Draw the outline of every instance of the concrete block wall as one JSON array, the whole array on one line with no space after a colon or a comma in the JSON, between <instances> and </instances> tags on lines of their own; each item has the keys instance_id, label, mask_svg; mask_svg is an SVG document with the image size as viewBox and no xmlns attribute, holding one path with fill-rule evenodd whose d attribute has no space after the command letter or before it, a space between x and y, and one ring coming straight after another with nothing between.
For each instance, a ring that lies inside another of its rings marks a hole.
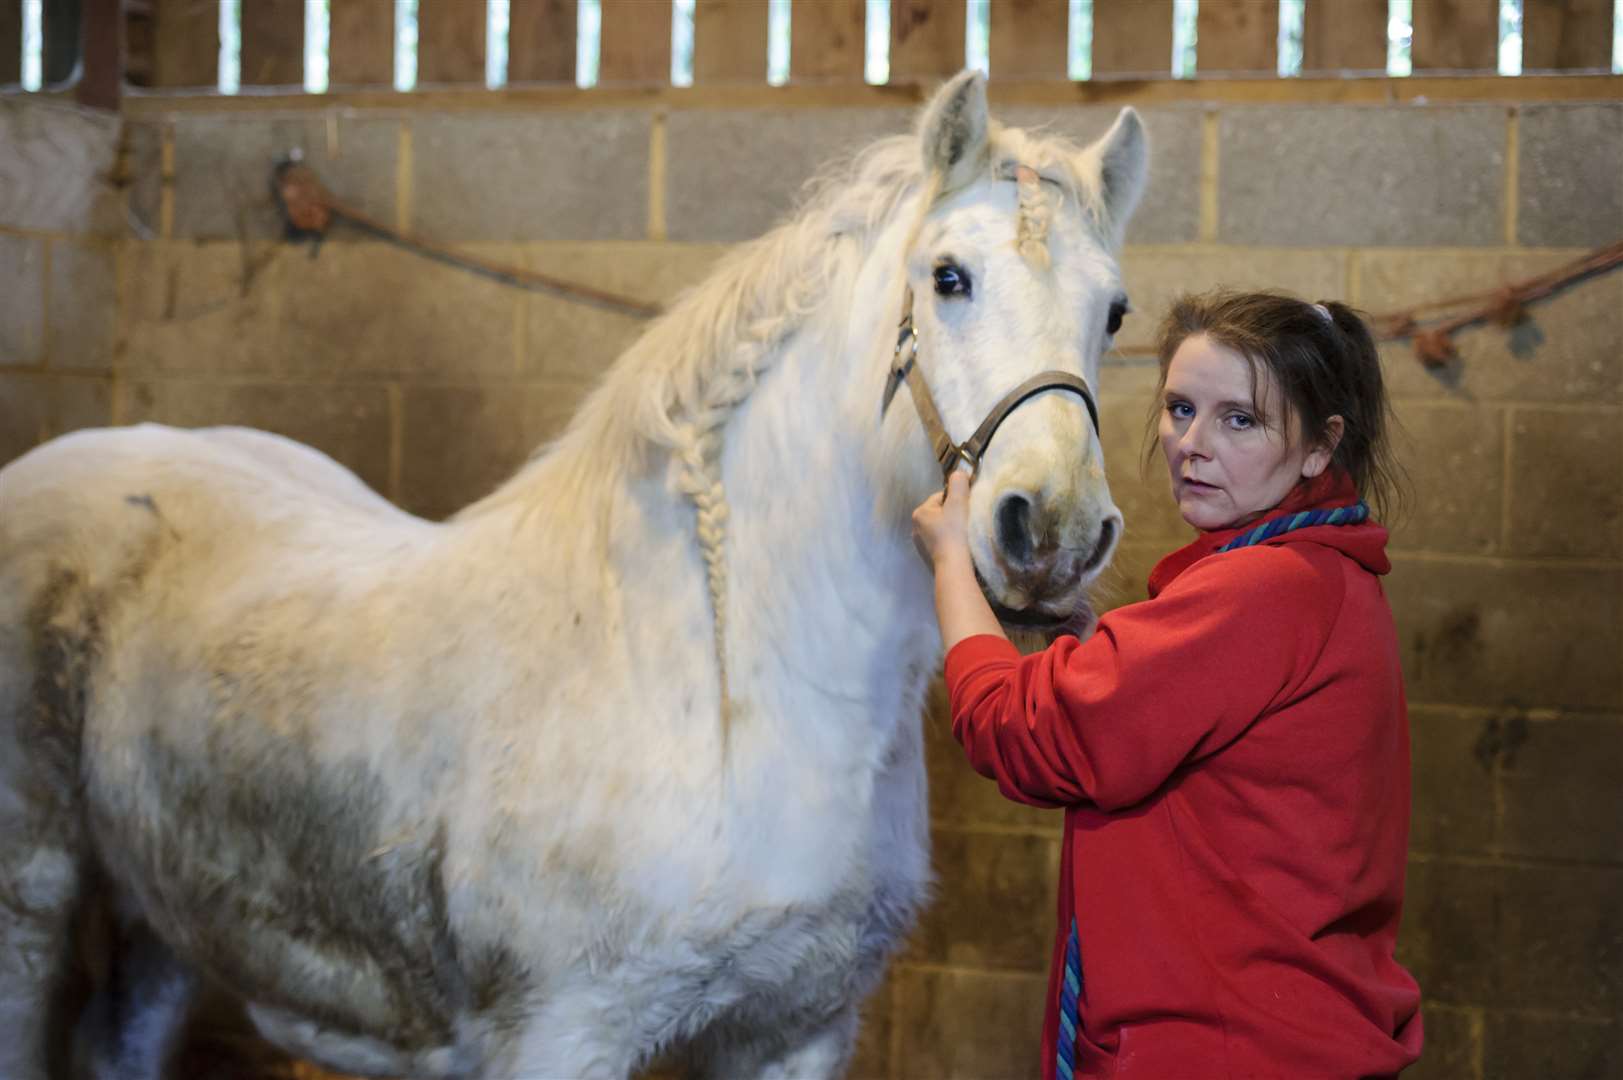
<instances>
[{"instance_id":1,"label":"concrete block wall","mask_svg":"<svg viewBox=\"0 0 1623 1080\"><path fill-rule=\"evenodd\" d=\"M98 174L121 213L0 217L0 462L59 432L104 422L248 423L319 446L408 510L441 517L490 489L562 423L598 374L639 330L637 320L507 288L340 230L316 251L279 244L267 189L270 162L297 145L337 194L375 217L499 259L660 301L699 279L728 245L769 227L822 162L912 121L903 106L668 108L660 104L507 109L143 109L124 124L122 166ZM1601 1076L1623 1072L1623 396L1623 273L1588 281L1533 309L1529 326L1465 332L1458 364L1426 372L1401 344L1383 352L1415 499L1394 530L1390 593L1403 643L1413 731L1415 811L1402 955L1426 991L1428 1053L1413 1075L1430 1078ZM1529 276L1623 235L1623 103L1515 100L1434 104L1264 104L1200 101L1144 107L1156 165L1123 262L1135 310L1101 379L1107 454L1129 532L1106 589L1109 604L1141 598L1148 566L1186 538L1156 468L1138 471L1156 372L1148 343L1172 296L1213 285L1278 286L1379 311ZM937 699L927 719L938 897L871 1003L853 1077L1027 1077L1035 1072L1058 862L1058 817L1010 805L962 765ZM1047 125L1085 139L1105 130L1116 109L1031 103L998 110L1009 123ZM48 187L55 174L43 166L28 182Z\"/></svg>"}]
</instances>

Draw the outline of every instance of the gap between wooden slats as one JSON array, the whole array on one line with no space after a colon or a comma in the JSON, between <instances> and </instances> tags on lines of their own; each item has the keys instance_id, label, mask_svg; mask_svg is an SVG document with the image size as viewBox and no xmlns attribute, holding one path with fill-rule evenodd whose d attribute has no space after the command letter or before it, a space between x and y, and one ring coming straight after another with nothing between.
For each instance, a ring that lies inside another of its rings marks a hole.
<instances>
[{"instance_id":1,"label":"gap between wooden slats","mask_svg":"<svg viewBox=\"0 0 1623 1080\"><path fill-rule=\"evenodd\" d=\"M417 85L484 85L487 24L487 4L466 0L420 0L418 10Z\"/></svg>"},{"instance_id":2,"label":"gap between wooden slats","mask_svg":"<svg viewBox=\"0 0 1623 1080\"><path fill-rule=\"evenodd\" d=\"M331 86L351 86L392 85L394 64L394 0L331 0L329 30L329 82Z\"/></svg>"},{"instance_id":3,"label":"gap between wooden slats","mask_svg":"<svg viewBox=\"0 0 1623 1080\"><path fill-rule=\"evenodd\" d=\"M769 0L696 0L694 12L694 38L693 79L695 85L726 83L765 83L768 69L768 38Z\"/></svg>"}]
</instances>

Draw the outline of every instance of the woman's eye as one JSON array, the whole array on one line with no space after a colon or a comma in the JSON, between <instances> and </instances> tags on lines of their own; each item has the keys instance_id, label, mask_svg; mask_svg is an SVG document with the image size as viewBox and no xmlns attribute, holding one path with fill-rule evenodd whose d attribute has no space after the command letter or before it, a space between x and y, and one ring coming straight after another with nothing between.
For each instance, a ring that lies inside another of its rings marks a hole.
<instances>
[{"instance_id":1,"label":"woman's eye","mask_svg":"<svg viewBox=\"0 0 1623 1080\"><path fill-rule=\"evenodd\" d=\"M940 296L969 296L971 292L971 279L967 271L954 264L946 263L936 267L933 272L935 292Z\"/></svg>"},{"instance_id":2,"label":"woman's eye","mask_svg":"<svg viewBox=\"0 0 1623 1080\"><path fill-rule=\"evenodd\" d=\"M1254 423L1254 418L1242 413L1236 413L1229 416L1230 426L1236 430L1248 430Z\"/></svg>"},{"instance_id":3,"label":"woman's eye","mask_svg":"<svg viewBox=\"0 0 1623 1080\"><path fill-rule=\"evenodd\" d=\"M1169 414L1175 418L1180 419L1188 419L1192 414L1193 410L1187 403L1175 402L1167 406Z\"/></svg>"},{"instance_id":4,"label":"woman's eye","mask_svg":"<svg viewBox=\"0 0 1623 1080\"><path fill-rule=\"evenodd\" d=\"M1127 307L1125 303L1119 301L1112 304L1109 310L1107 324L1107 333L1113 337L1120 329L1124 318L1127 313Z\"/></svg>"}]
</instances>

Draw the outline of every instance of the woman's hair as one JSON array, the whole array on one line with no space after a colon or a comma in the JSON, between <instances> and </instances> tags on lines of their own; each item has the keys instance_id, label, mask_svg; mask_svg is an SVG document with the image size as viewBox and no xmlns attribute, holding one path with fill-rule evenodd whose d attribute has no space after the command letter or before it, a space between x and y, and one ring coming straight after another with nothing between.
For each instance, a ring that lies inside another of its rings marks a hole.
<instances>
[{"instance_id":1,"label":"woman's hair","mask_svg":"<svg viewBox=\"0 0 1623 1080\"><path fill-rule=\"evenodd\" d=\"M1330 417L1341 416L1344 428L1330 465L1344 470L1382 521L1404 503L1404 476L1390 449L1388 434L1393 422L1374 339L1358 312L1334 300L1314 304L1284 293L1219 290L1202 294L1188 294L1175 301L1160 329L1157 346L1160 370L1152 416L1158 415L1170 360L1186 339L1200 334L1246 358L1251 363L1252 395L1260 423L1289 433L1292 419L1299 421L1300 438L1310 447L1326 439ZM1282 414L1276 421L1265 413L1272 404L1261 399L1259 369L1265 370L1282 390ZM1153 453L1153 423L1147 453Z\"/></svg>"}]
</instances>

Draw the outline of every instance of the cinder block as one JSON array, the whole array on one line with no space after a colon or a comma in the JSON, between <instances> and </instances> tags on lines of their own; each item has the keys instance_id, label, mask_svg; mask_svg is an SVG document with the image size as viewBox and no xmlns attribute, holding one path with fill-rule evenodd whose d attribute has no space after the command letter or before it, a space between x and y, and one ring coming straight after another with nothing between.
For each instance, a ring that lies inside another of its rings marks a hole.
<instances>
[{"instance_id":1,"label":"cinder block","mask_svg":"<svg viewBox=\"0 0 1623 1080\"><path fill-rule=\"evenodd\" d=\"M1597 247L1623 237L1623 104L1615 103L1526 105L1520 108L1517 240L1527 245Z\"/></svg>"},{"instance_id":2,"label":"cinder block","mask_svg":"<svg viewBox=\"0 0 1623 1080\"><path fill-rule=\"evenodd\" d=\"M1173 500L1165 460L1156 445L1153 425L1158 422L1159 410L1155 408L1155 393L1159 378L1159 367L1152 360L1104 365L1100 378L1101 436L1112 498L1124 516L1124 538L1135 543L1160 543L1165 553L1193 538L1193 531L1183 521ZM1145 460L1146 447L1151 455Z\"/></svg>"},{"instance_id":3,"label":"cinder block","mask_svg":"<svg viewBox=\"0 0 1623 1080\"><path fill-rule=\"evenodd\" d=\"M1398 630L1404 670L1410 701L1467 705L1617 710L1623 706L1623 670L1617 659L1623 652L1623 570L1469 562L1398 555L1386 583Z\"/></svg>"},{"instance_id":4,"label":"cinder block","mask_svg":"<svg viewBox=\"0 0 1623 1080\"><path fill-rule=\"evenodd\" d=\"M1506 854L1623 864L1623 717L1606 715L1509 718L1515 738L1506 742L1500 784L1503 818L1500 846Z\"/></svg>"},{"instance_id":5,"label":"cinder block","mask_svg":"<svg viewBox=\"0 0 1623 1080\"><path fill-rule=\"evenodd\" d=\"M41 363L43 356L45 241L37 238L13 235L0 235L0 366L34 367Z\"/></svg>"},{"instance_id":6,"label":"cinder block","mask_svg":"<svg viewBox=\"0 0 1623 1080\"><path fill-rule=\"evenodd\" d=\"M1058 881L1059 841L1054 836L972 832L937 827L933 831L933 862L939 883L936 896L914 933L903 957L914 962L1037 972L1046 970L1051 952Z\"/></svg>"},{"instance_id":7,"label":"cinder block","mask_svg":"<svg viewBox=\"0 0 1623 1080\"><path fill-rule=\"evenodd\" d=\"M12 460L41 443L70 431L109 424L111 416L111 380L107 377L66 376L16 373L0 373L0 466Z\"/></svg>"},{"instance_id":8,"label":"cinder block","mask_svg":"<svg viewBox=\"0 0 1623 1080\"><path fill-rule=\"evenodd\" d=\"M411 512L434 518L444 517L487 495L513 474L539 444L560 432L577 405L584 390L576 383L559 383L533 386L497 385L466 387L406 386L403 395L403 442L400 504Z\"/></svg>"},{"instance_id":9,"label":"cinder block","mask_svg":"<svg viewBox=\"0 0 1623 1080\"><path fill-rule=\"evenodd\" d=\"M110 370L113 366L114 333L117 320L117 268L115 250L107 244L52 241L50 248L49 291L46 318L46 362L49 367L60 370Z\"/></svg>"},{"instance_id":10,"label":"cinder block","mask_svg":"<svg viewBox=\"0 0 1623 1080\"><path fill-rule=\"evenodd\" d=\"M411 222L414 233L449 243L643 239L647 233L650 118L644 111L582 109L541 114L519 113L484 114L454 113L421 115L412 120L412 169Z\"/></svg>"},{"instance_id":11,"label":"cinder block","mask_svg":"<svg viewBox=\"0 0 1623 1080\"><path fill-rule=\"evenodd\" d=\"M1041 1031L1047 992L1047 976L956 970L923 970L904 966L898 974L896 1026L899 1030L896 1077L948 1080L999 1080L1041 1075Z\"/></svg>"},{"instance_id":12,"label":"cinder block","mask_svg":"<svg viewBox=\"0 0 1623 1080\"><path fill-rule=\"evenodd\" d=\"M515 327L524 293L484 277L415 256L399 248L378 244L324 245L317 254L289 246L175 242L130 245L126 298L125 363L130 370L351 378L401 374L430 381L513 377L516 372ZM473 252L506 262L519 262L515 249L475 246Z\"/></svg>"},{"instance_id":13,"label":"cinder block","mask_svg":"<svg viewBox=\"0 0 1623 1080\"><path fill-rule=\"evenodd\" d=\"M282 223L271 194L273 166L296 150L338 200L390 225L394 224L399 120L302 112L288 115L236 114L182 114L174 117L174 237L273 239L282 236ZM364 239L363 234L339 227L330 234L336 240Z\"/></svg>"},{"instance_id":14,"label":"cinder block","mask_svg":"<svg viewBox=\"0 0 1623 1080\"><path fill-rule=\"evenodd\" d=\"M1623 452L1618 451L1617 434L1623 423L1623 412L1617 409L1573 411L1569 410L1515 409L1511 421L1509 554L1623 559Z\"/></svg>"},{"instance_id":15,"label":"cinder block","mask_svg":"<svg viewBox=\"0 0 1623 1080\"><path fill-rule=\"evenodd\" d=\"M1488 245L1503 242L1506 117L1502 105L1427 107L1402 105L1386 107L1232 107L1220 116L1218 237L1226 243L1298 245Z\"/></svg>"},{"instance_id":16,"label":"cinder block","mask_svg":"<svg viewBox=\"0 0 1623 1080\"><path fill-rule=\"evenodd\" d=\"M754 238L787 218L802 200L807 182L838 161L882 137L910 132L913 112L902 109L745 109L674 111L667 120L667 232L674 241L727 242Z\"/></svg>"},{"instance_id":17,"label":"cinder block","mask_svg":"<svg viewBox=\"0 0 1623 1080\"><path fill-rule=\"evenodd\" d=\"M981 776L972 769L961 746L952 734L950 712L944 686L938 678L932 682L923 721L928 769L931 818L936 825L954 828L972 828L986 826L1007 826L1041 830L1057 835L1062 825L1061 812L1037 809L1004 798L998 790L996 782Z\"/></svg>"},{"instance_id":18,"label":"cinder block","mask_svg":"<svg viewBox=\"0 0 1623 1080\"><path fill-rule=\"evenodd\" d=\"M1166 244L1192 242L1199 238L1203 110L1196 107L1139 110L1150 142L1150 176L1143 198L1127 229L1128 244ZM1117 107L1028 107L994 111L999 119L1011 126L1037 129L1061 135L1082 146L1104 135L1120 111Z\"/></svg>"},{"instance_id":19,"label":"cinder block","mask_svg":"<svg viewBox=\"0 0 1623 1080\"><path fill-rule=\"evenodd\" d=\"M1306 251L1276 248L1249 248L1172 251L1129 248L1123 256L1123 273L1132 308L1115 343L1118 350L1125 353L1153 352L1160 327L1174 300L1183 294L1201 292L1217 288L1283 290L1310 300L1345 297L1347 290L1345 255L1331 251Z\"/></svg>"},{"instance_id":20,"label":"cinder block","mask_svg":"<svg viewBox=\"0 0 1623 1080\"><path fill-rule=\"evenodd\" d=\"M1410 497L1402 516L1388 524L1393 529L1392 544L1396 549L1468 554L1492 554L1499 550L1504 488L1503 447L1504 415L1501 409L1490 407L1469 408L1404 401L1396 409L1398 422L1391 434L1393 449L1410 482Z\"/></svg>"},{"instance_id":21,"label":"cinder block","mask_svg":"<svg viewBox=\"0 0 1623 1080\"><path fill-rule=\"evenodd\" d=\"M1604 1021L1526 1012L1492 1012L1487 1014L1483 1057L1483 1080L1528 1080L1532 1078L1573 1078L1577 1080L1602 1080L1623 1075L1623 1024L1615 1017Z\"/></svg>"},{"instance_id":22,"label":"cinder block","mask_svg":"<svg viewBox=\"0 0 1623 1080\"><path fill-rule=\"evenodd\" d=\"M12 95L0 100L0 225L51 233L113 236L123 232L122 196L111 183L118 148L121 120L117 115L48 99L43 95Z\"/></svg>"},{"instance_id":23,"label":"cinder block","mask_svg":"<svg viewBox=\"0 0 1623 1080\"><path fill-rule=\"evenodd\" d=\"M1424 368L1407 341L1382 346L1382 355L1388 390L1393 396L1474 401L1617 403L1623 399L1623 376L1616 362L1616 343L1623 339L1623 273L1591 278L1529 308L1530 321L1512 332L1495 326L1474 327L1454 336L1461 357L1439 372ZM1512 256L1453 252L1373 252L1360 255L1358 303L1373 313L1407 309L1419 303L1489 290L1547 272L1573 259L1578 253L1538 253Z\"/></svg>"},{"instance_id":24,"label":"cinder block","mask_svg":"<svg viewBox=\"0 0 1623 1080\"><path fill-rule=\"evenodd\" d=\"M1616 1020L1623 1008L1623 866L1546 865L1504 867L1497 948L1490 947L1502 966L1498 1002L1509 1008L1535 1009L1601 1020Z\"/></svg>"},{"instance_id":25,"label":"cinder block","mask_svg":"<svg viewBox=\"0 0 1623 1080\"><path fill-rule=\"evenodd\" d=\"M1461 1005L1497 1000L1498 956L1503 947L1500 937L1500 907L1504 885L1499 866L1411 858L1407 870L1403 913L1396 957L1418 980L1424 1001Z\"/></svg>"},{"instance_id":26,"label":"cinder block","mask_svg":"<svg viewBox=\"0 0 1623 1080\"><path fill-rule=\"evenodd\" d=\"M647 303L668 304L686 290L701 284L728 247L724 245L669 244L640 242L535 244L521 249L527 268ZM522 373L557 380L574 380L595 383L615 359L649 328L651 320L558 295L532 291L524 296L525 354L521 362Z\"/></svg>"},{"instance_id":27,"label":"cinder block","mask_svg":"<svg viewBox=\"0 0 1623 1080\"><path fill-rule=\"evenodd\" d=\"M1482 1023L1481 1010L1456 1008L1424 1001L1422 1005L1422 1019L1424 1027L1424 1042L1420 1060L1404 1074L1405 1080L1458 1080L1476 1076L1476 1062L1481 1060Z\"/></svg>"},{"instance_id":28,"label":"cinder block","mask_svg":"<svg viewBox=\"0 0 1623 1080\"><path fill-rule=\"evenodd\" d=\"M239 425L273 432L319 449L355 473L375 491L388 493L390 441L390 409L386 387L374 386L306 384L224 384L198 381L134 380L122 387L121 416L126 423L153 421L186 428L225 425Z\"/></svg>"},{"instance_id":29,"label":"cinder block","mask_svg":"<svg viewBox=\"0 0 1623 1080\"><path fill-rule=\"evenodd\" d=\"M1495 826L1494 768L1499 743L1488 714L1417 706L1409 709L1411 748L1412 805L1409 844L1411 851L1443 855L1487 853L1493 845Z\"/></svg>"}]
</instances>

